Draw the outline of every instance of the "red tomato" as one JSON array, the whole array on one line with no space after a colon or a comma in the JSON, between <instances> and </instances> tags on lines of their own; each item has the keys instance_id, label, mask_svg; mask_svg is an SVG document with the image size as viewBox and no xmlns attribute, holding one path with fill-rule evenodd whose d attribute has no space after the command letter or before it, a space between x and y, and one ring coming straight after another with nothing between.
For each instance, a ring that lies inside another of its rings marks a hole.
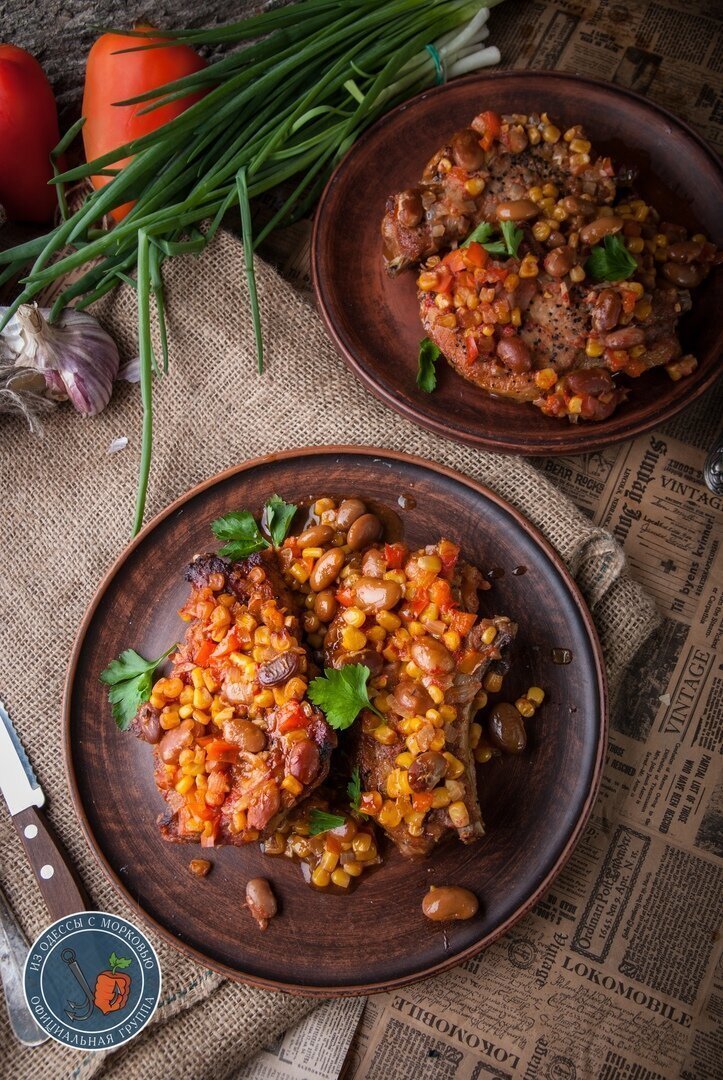
<instances>
[{"instance_id":1,"label":"red tomato","mask_svg":"<svg viewBox=\"0 0 723 1080\"><path fill-rule=\"evenodd\" d=\"M491 111L487 111L481 114L484 123L485 135L479 140L480 144L484 150L488 151L491 147L495 139L499 137L501 130L501 120L498 114Z\"/></svg>"},{"instance_id":2,"label":"red tomato","mask_svg":"<svg viewBox=\"0 0 723 1080\"><path fill-rule=\"evenodd\" d=\"M148 134L174 119L203 97L207 90L201 90L143 115L139 115L152 101L146 101L135 105L119 106L114 103L142 94L205 68L207 63L188 46L180 45L124 53L119 50L169 40L161 36L143 39L114 34L104 34L92 47L88 57L82 110L86 120L83 131L86 160L91 161L132 140ZM122 221L135 203L129 202L116 208L111 212L116 221ZM93 186L98 189L109 183L112 177L92 176ZM132 158L125 158L114 163L114 168L123 168ZM154 29L143 25L137 29Z\"/></svg>"},{"instance_id":3,"label":"red tomato","mask_svg":"<svg viewBox=\"0 0 723 1080\"><path fill-rule=\"evenodd\" d=\"M53 92L40 64L27 52L10 44L0 44L0 200L10 220L44 223L52 220L57 203L55 188L47 183L53 175L49 154L59 141L57 110Z\"/></svg>"}]
</instances>

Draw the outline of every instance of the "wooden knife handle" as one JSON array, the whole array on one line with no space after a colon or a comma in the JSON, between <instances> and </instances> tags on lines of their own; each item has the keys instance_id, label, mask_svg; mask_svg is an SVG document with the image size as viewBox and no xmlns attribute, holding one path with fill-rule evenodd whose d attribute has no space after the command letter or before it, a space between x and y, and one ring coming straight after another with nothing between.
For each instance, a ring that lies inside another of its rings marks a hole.
<instances>
[{"instance_id":1,"label":"wooden knife handle","mask_svg":"<svg viewBox=\"0 0 723 1080\"><path fill-rule=\"evenodd\" d=\"M48 910L53 920L88 908L88 899L80 879L42 811L32 806L12 816L12 820L19 835L39 885Z\"/></svg>"}]
</instances>

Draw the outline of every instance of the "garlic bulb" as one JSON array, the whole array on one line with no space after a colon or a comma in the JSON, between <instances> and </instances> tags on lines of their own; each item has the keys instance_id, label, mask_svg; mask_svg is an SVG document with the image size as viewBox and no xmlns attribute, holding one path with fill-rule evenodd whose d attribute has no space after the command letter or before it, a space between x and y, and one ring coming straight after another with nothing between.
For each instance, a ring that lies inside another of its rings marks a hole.
<instances>
[{"instance_id":1,"label":"garlic bulb","mask_svg":"<svg viewBox=\"0 0 723 1080\"><path fill-rule=\"evenodd\" d=\"M21 305L0 335L0 362L24 369L33 369L44 376L47 397L56 400L70 400L77 410L85 415L94 415L102 411L110 399L114 380L119 369L119 354L115 342L92 316L69 308L64 311L59 321L51 325L47 320L48 310L32 305ZM6 309L0 308L0 319Z\"/></svg>"}]
</instances>

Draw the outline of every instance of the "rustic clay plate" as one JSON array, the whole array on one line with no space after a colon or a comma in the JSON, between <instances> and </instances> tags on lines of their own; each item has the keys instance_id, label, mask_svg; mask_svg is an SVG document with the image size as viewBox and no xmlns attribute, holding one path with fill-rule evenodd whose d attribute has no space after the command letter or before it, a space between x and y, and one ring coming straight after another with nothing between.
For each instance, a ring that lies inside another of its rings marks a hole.
<instances>
[{"instance_id":1,"label":"rustic clay plate","mask_svg":"<svg viewBox=\"0 0 723 1080\"><path fill-rule=\"evenodd\" d=\"M465 78L424 93L385 116L355 144L330 180L317 209L313 241L312 270L318 304L336 346L352 370L376 396L414 422L446 436L493 450L533 455L582 453L634 436L663 422L701 395L721 370L723 273L712 276L694 293L694 309L681 322L683 346L700 360L695 374L674 384L664 372L654 372L638 380L626 379L630 397L607 422L572 424L543 416L534 406L495 399L454 373L445 362L438 363L438 387L429 395L415 387L418 345L424 335L418 314L414 271L389 279L382 266L380 228L388 195L415 183L432 154L450 134L486 108L500 113L546 111L564 127L581 122L597 150L611 155L615 164L639 168L639 190L670 220L679 222L723 245L723 172L717 159L693 130L651 102L617 87L559 73L526 71Z\"/></svg>"},{"instance_id":2,"label":"rustic clay plate","mask_svg":"<svg viewBox=\"0 0 723 1080\"><path fill-rule=\"evenodd\" d=\"M497 496L457 474L425 461L381 450L348 447L299 450L250 462L208 481L172 505L147 526L109 571L84 619L70 665L65 697L65 753L71 792L86 835L107 875L153 929L182 951L234 979L310 994L343 994L385 989L440 971L479 951L511 926L539 897L567 859L587 818L598 786L605 745L605 685L600 647L586 605L558 557L530 524ZM324 495L368 497L397 510L410 544L423 544L444 535L461 542L465 555L486 571L495 570L493 589L482 594L484 613L509 612L519 623L519 636L503 696L512 701L532 683L544 687L548 699L529 726L530 746L523 756L496 760L480 769L482 807L488 834L472 847L450 842L429 861L407 861L394 852L347 896L316 893L303 882L298 865L262 855L256 847L203 850L215 863L209 877L200 881L188 872L188 863L201 849L162 842L154 820L164 805L153 784L151 748L115 727L99 675L109 660L131 645L147 657L159 655L184 632L177 611L185 599L184 569L193 554L212 547L211 521L234 507L258 510L274 491L289 501ZM430 924L421 913L421 899L431 883L467 886L481 898L480 913L469 922ZM279 915L262 934L242 905L246 880L259 875L271 878L280 903ZM570 650L570 664L553 663L552 650Z\"/></svg>"}]
</instances>

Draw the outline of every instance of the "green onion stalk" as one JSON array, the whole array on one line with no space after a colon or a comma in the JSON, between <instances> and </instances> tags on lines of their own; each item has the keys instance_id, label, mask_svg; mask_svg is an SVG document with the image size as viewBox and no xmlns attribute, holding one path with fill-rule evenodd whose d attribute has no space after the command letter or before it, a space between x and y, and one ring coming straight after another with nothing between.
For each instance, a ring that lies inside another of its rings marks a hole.
<instances>
[{"instance_id":1,"label":"green onion stalk","mask_svg":"<svg viewBox=\"0 0 723 1080\"><path fill-rule=\"evenodd\" d=\"M68 131L52 156L60 210L59 224L43 236L0 253L0 284L21 275L22 291L5 312L0 331L21 305L30 302L54 281L85 266L85 271L59 293L50 312L53 321L69 303L84 309L124 281L135 288L138 298L140 371L144 422L134 532L143 522L152 448L152 375L167 371L168 357L161 265L166 258L199 253L212 239L225 215L233 208L239 209L259 372L264 370L260 320L252 253L272 230L308 214L334 167L361 133L385 111L430 85L499 62L499 50L485 46L489 8L502 0L323 0L300 0L222 27L164 32L165 36L185 45L244 46L221 57L205 69L119 104L143 104L146 112L202 89L205 95L172 121L79 167L60 172L56 163L83 126L82 118ZM249 200L281 185L292 190L268 222L253 236ZM90 194L74 214L68 211L64 185L96 175L111 175L111 182ZM106 214L131 200L135 204L125 218L111 229L98 228ZM155 357L150 331L152 302L158 314L161 357ZM129 51L157 47L142 41L151 31L130 31L140 42ZM112 164L129 156L133 160L120 171Z\"/></svg>"}]
</instances>

